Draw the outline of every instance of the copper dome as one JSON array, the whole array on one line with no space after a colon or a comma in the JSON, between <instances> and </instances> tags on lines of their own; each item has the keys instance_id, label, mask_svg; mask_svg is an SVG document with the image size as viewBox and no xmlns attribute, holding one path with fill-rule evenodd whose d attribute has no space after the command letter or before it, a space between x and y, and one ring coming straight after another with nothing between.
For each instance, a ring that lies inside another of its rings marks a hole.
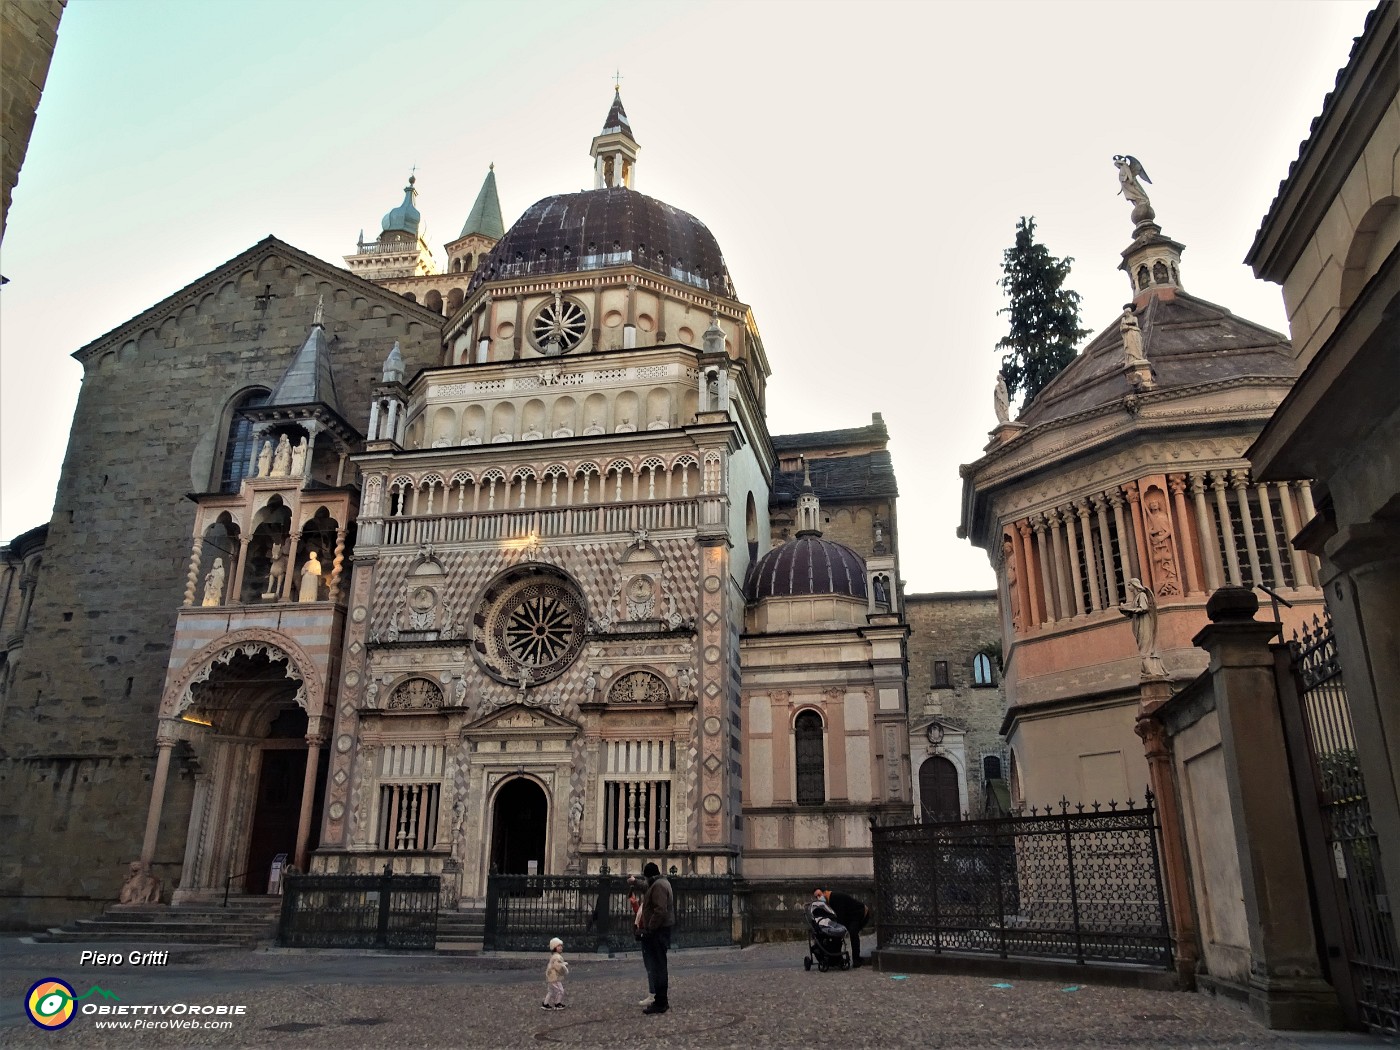
<instances>
[{"instance_id":1,"label":"copper dome","mask_svg":"<svg viewBox=\"0 0 1400 1050\"><path fill-rule=\"evenodd\" d=\"M745 587L750 602L773 598L825 595L838 595L864 600L867 596L865 563L858 553L845 545L825 539L814 533L805 533L771 550L750 567Z\"/></svg>"},{"instance_id":2,"label":"copper dome","mask_svg":"<svg viewBox=\"0 0 1400 1050\"><path fill-rule=\"evenodd\" d=\"M603 188L548 197L535 203L515 222L480 265L470 283L469 293L487 281L545 274L575 272L620 265L632 265L732 299L733 288L721 250L708 228L692 215L656 199L625 188Z\"/></svg>"}]
</instances>

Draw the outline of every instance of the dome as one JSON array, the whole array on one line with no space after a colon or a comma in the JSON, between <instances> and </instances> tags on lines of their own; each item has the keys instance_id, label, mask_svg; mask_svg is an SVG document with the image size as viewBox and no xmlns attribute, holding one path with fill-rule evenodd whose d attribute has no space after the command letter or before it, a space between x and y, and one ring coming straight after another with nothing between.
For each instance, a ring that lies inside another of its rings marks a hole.
<instances>
[{"instance_id":1,"label":"dome","mask_svg":"<svg viewBox=\"0 0 1400 1050\"><path fill-rule=\"evenodd\" d=\"M575 272L629 264L713 293L733 297L733 289L723 256L713 235L699 219L670 205L630 189L618 187L555 195L536 202L515 222L480 265L469 286L469 294L486 281L533 275Z\"/></svg>"},{"instance_id":2,"label":"dome","mask_svg":"<svg viewBox=\"0 0 1400 1050\"><path fill-rule=\"evenodd\" d=\"M748 600L825 595L838 595L866 601L866 566L860 555L845 545L825 539L814 533L805 533L771 550L750 567L745 588Z\"/></svg>"},{"instance_id":3,"label":"dome","mask_svg":"<svg viewBox=\"0 0 1400 1050\"><path fill-rule=\"evenodd\" d=\"M386 214L382 221L382 232L402 232L417 236L420 228L421 214L412 203L418 192L414 189L415 178L411 175L404 190L404 202Z\"/></svg>"}]
</instances>

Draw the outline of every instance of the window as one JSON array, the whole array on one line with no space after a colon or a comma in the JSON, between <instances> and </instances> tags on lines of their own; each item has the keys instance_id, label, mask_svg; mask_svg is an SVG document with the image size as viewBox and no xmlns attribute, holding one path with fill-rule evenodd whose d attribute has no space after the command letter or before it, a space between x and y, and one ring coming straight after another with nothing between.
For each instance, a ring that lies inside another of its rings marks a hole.
<instances>
[{"instance_id":1,"label":"window","mask_svg":"<svg viewBox=\"0 0 1400 1050\"><path fill-rule=\"evenodd\" d=\"M234 407L228 428L220 476L219 491L227 493L237 492L243 479L250 474L253 452L253 422L240 414L243 409L258 407L266 404L270 396L269 391L255 390L245 395Z\"/></svg>"},{"instance_id":2,"label":"window","mask_svg":"<svg viewBox=\"0 0 1400 1050\"><path fill-rule=\"evenodd\" d=\"M387 851L429 851L437 845L441 795L441 778L445 765L446 748L443 744L400 743L383 745L377 761L379 778L379 807L376 839L378 848Z\"/></svg>"},{"instance_id":3,"label":"window","mask_svg":"<svg viewBox=\"0 0 1400 1050\"><path fill-rule=\"evenodd\" d=\"M603 849L663 852L670 848L672 778L675 768L675 741L661 739L618 739L603 741Z\"/></svg>"},{"instance_id":4,"label":"window","mask_svg":"<svg viewBox=\"0 0 1400 1050\"><path fill-rule=\"evenodd\" d=\"M992 666L990 658L987 653L979 653L974 656L972 665L973 673L973 685L981 687L986 687L994 685Z\"/></svg>"},{"instance_id":5,"label":"window","mask_svg":"<svg viewBox=\"0 0 1400 1050\"><path fill-rule=\"evenodd\" d=\"M820 715L812 711L802 711L796 718L794 726L796 761L796 800L799 805L819 805L825 802L823 725Z\"/></svg>"},{"instance_id":6,"label":"window","mask_svg":"<svg viewBox=\"0 0 1400 1050\"><path fill-rule=\"evenodd\" d=\"M998 780L1002 778L1002 765L1001 758L996 755L986 755L983 759L983 777L985 781Z\"/></svg>"},{"instance_id":7,"label":"window","mask_svg":"<svg viewBox=\"0 0 1400 1050\"><path fill-rule=\"evenodd\" d=\"M933 667L933 688L951 688L951 683L948 661L944 660L935 660Z\"/></svg>"}]
</instances>

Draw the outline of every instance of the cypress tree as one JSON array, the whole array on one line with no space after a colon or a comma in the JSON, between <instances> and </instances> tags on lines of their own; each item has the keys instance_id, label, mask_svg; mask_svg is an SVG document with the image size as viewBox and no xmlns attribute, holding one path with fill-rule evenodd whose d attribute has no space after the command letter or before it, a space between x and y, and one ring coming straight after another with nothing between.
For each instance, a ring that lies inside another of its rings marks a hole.
<instances>
[{"instance_id":1,"label":"cypress tree","mask_svg":"<svg viewBox=\"0 0 1400 1050\"><path fill-rule=\"evenodd\" d=\"M1067 257L1056 259L1035 238L1035 220L1023 216L1018 223L1014 246L1003 251L1003 277L999 282L1010 303L998 313L1010 315L1010 331L996 346L1003 352L1002 368L1010 395L1024 392L1023 405L1028 403L1076 356L1075 344L1090 332L1080 327L1080 294L1062 287L1074 259Z\"/></svg>"}]
</instances>

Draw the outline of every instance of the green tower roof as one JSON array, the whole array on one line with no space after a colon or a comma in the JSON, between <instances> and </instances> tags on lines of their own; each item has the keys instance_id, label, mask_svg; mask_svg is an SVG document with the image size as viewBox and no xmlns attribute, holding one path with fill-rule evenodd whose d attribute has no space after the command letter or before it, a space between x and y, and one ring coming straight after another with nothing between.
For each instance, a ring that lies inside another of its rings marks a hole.
<instances>
[{"instance_id":1,"label":"green tower roof","mask_svg":"<svg viewBox=\"0 0 1400 1050\"><path fill-rule=\"evenodd\" d=\"M459 236L464 237L475 234L498 240L503 237L505 233L494 173L494 164L492 164Z\"/></svg>"}]
</instances>

